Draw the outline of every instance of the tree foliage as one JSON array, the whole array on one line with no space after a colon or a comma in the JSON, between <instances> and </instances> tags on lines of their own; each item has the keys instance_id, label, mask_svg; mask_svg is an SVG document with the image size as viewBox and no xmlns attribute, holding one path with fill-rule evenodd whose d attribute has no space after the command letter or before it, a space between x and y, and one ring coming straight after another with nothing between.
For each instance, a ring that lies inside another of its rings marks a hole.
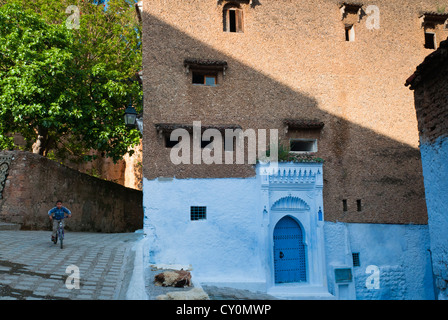
<instances>
[{"instance_id":1,"label":"tree foliage","mask_svg":"<svg viewBox=\"0 0 448 320\"><path fill-rule=\"evenodd\" d=\"M18 133L26 139L28 149L43 155L54 152L57 158L87 158L91 149L97 150L116 161L128 152L129 147L139 143L141 133L136 129L126 129L123 119L124 109L130 102L141 112L142 90L135 78L141 67L141 28L135 16L134 1L109 0L106 7L103 1L79 1L75 4L79 10L79 28L68 28L66 22L72 13L65 8L77 1L31 0L0 0L0 148L14 148L11 133Z\"/></svg>"}]
</instances>

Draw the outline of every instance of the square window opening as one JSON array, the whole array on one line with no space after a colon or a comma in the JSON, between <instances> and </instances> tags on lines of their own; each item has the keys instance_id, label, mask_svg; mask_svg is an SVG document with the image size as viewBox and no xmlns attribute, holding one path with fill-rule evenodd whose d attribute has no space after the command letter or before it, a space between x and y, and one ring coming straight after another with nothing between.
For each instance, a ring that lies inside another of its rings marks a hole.
<instances>
[{"instance_id":1,"label":"square window opening","mask_svg":"<svg viewBox=\"0 0 448 320\"><path fill-rule=\"evenodd\" d=\"M191 221L204 220L206 219L206 206L191 206L190 211L190 217Z\"/></svg>"},{"instance_id":2,"label":"square window opening","mask_svg":"<svg viewBox=\"0 0 448 320\"><path fill-rule=\"evenodd\" d=\"M216 86L217 82L217 75L213 74L206 74L198 72L192 72L192 83L195 84L209 86Z\"/></svg>"},{"instance_id":3,"label":"square window opening","mask_svg":"<svg viewBox=\"0 0 448 320\"><path fill-rule=\"evenodd\" d=\"M204 84L204 75L196 72L193 72L192 75L192 83L195 84Z\"/></svg>"},{"instance_id":4,"label":"square window opening","mask_svg":"<svg viewBox=\"0 0 448 320\"><path fill-rule=\"evenodd\" d=\"M317 140L307 140L295 139L291 139L290 142L290 151L293 152L317 152Z\"/></svg>"},{"instance_id":5,"label":"square window opening","mask_svg":"<svg viewBox=\"0 0 448 320\"><path fill-rule=\"evenodd\" d=\"M425 43L424 47L428 49L434 49L436 48L435 41L435 33L427 32L425 32Z\"/></svg>"}]
</instances>

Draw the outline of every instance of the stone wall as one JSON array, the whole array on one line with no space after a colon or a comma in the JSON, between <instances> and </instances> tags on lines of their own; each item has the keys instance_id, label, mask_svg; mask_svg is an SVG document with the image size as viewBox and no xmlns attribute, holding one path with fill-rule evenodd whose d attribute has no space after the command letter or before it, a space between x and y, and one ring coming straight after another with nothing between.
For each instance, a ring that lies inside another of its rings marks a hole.
<instances>
[{"instance_id":1,"label":"stone wall","mask_svg":"<svg viewBox=\"0 0 448 320\"><path fill-rule=\"evenodd\" d=\"M134 147L134 153L131 157L128 152L122 159L114 163L112 159L104 156L100 152L93 150L89 151L89 155L98 157L96 159L89 162L80 161L79 157L56 158L56 161L60 162L67 166L76 170L99 178L117 183L129 188L140 190L142 190L142 167L141 163L142 159L142 146L141 143L139 145ZM26 146L26 142L20 134L16 133L14 135L14 143L18 149L24 150Z\"/></svg>"},{"instance_id":2,"label":"stone wall","mask_svg":"<svg viewBox=\"0 0 448 320\"><path fill-rule=\"evenodd\" d=\"M97 154L98 158L89 162L75 162L68 159L63 163L68 166L81 172L86 173L99 178L117 183L126 187L135 189L142 190L142 168L141 164L142 154L142 147L141 144L134 148L135 153L131 156L127 154L120 160L116 163L113 162L111 158L103 157L99 152L91 151L92 156Z\"/></svg>"},{"instance_id":3,"label":"stone wall","mask_svg":"<svg viewBox=\"0 0 448 320\"><path fill-rule=\"evenodd\" d=\"M68 220L66 225L68 230L75 231L102 232L132 232L143 227L142 191L126 188L120 185L84 174L43 157L31 153L19 151L0 151L0 162L8 163L0 178L4 188L0 192L0 221L21 224L22 230L47 230L51 227L47 214L48 210L55 206L56 200L62 200L64 205L72 211L72 218Z\"/></svg>"}]
</instances>

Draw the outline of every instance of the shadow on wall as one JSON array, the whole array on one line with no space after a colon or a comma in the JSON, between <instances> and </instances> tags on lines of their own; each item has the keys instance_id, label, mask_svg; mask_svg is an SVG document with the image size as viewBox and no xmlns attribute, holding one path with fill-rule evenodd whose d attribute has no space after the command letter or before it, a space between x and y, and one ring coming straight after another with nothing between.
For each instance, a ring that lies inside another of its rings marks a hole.
<instances>
[{"instance_id":1,"label":"shadow on wall","mask_svg":"<svg viewBox=\"0 0 448 320\"><path fill-rule=\"evenodd\" d=\"M285 130L283 119L321 120L325 125L318 135L318 150L316 156L324 159L324 182L323 195L326 220L331 221L374 223L402 223L427 224L427 219L420 155L418 149L386 136L341 117L324 111L319 101L326 101L325 109L347 108L346 113L355 110L359 100L346 95L344 87L331 86L318 82L319 77L304 64L301 71L289 65L290 73L284 75L284 80L271 77L250 65L251 62L259 60L260 64L274 68L281 67L284 60L268 60L273 57L260 55L251 60L239 61L236 56L244 56L244 50L251 46L241 38L229 37L228 43L222 43L223 50L219 50L185 33L152 15L143 11L143 75L145 99L144 136L144 177L151 180L160 177L195 178L249 177L256 174L252 165L174 165L170 160L170 149L165 147L164 140L156 130L155 123L176 123L190 125L195 121L201 121L203 125L239 125L243 129L279 129L279 136L286 141L290 138L297 138L310 133L305 130ZM192 72L187 73L183 63L186 58L206 59L227 62L228 68L223 75L218 75L216 87L199 86L192 84ZM379 74L377 79L349 77L345 85L352 88L351 94L356 96L358 87L367 90L367 94L382 95L381 88L375 88L375 82L383 79L385 75ZM307 87L317 87L328 96L318 99L289 86L284 83L299 83L308 81ZM402 90L404 77L400 76L401 82L393 83L393 90ZM223 52L235 48L235 55L228 55ZM364 111L374 106L362 105ZM212 29L209 42L214 42ZM332 99L341 96L346 96L343 100ZM345 100L347 105L338 105ZM273 52L278 48L267 48ZM388 109L396 106L387 104ZM364 117L372 117L367 113Z\"/></svg>"},{"instance_id":2,"label":"shadow on wall","mask_svg":"<svg viewBox=\"0 0 448 320\"><path fill-rule=\"evenodd\" d=\"M21 224L21 230L47 230L51 228L48 216L48 210L54 207L57 200L62 200L64 205L72 211L72 217L66 224L67 229L73 231L98 232L133 232L143 227L142 192L84 174L48 159L32 153L19 151L1 151L0 154L11 159L4 190L0 199L0 221Z\"/></svg>"}]
</instances>

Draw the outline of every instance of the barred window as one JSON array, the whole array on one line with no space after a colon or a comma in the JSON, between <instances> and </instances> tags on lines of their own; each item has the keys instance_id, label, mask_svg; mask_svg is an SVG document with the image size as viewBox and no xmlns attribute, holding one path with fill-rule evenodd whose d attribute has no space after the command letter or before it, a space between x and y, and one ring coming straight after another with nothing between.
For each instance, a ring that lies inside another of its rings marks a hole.
<instances>
[{"instance_id":1,"label":"barred window","mask_svg":"<svg viewBox=\"0 0 448 320\"><path fill-rule=\"evenodd\" d=\"M360 265L360 254L358 253L352 253L353 262L353 266L355 267L359 267Z\"/></svg>"},{"instance_id":2,"label":"barred window","mask_svg":"<svg viewBox=\"0 0 448 320\"><path fill-rule=\"evenodd\" d=\"M191 221L201 220L205 220L206 218L206 206L191 206L190 211L190 217Z\"/></svg>"}]
</instances>

